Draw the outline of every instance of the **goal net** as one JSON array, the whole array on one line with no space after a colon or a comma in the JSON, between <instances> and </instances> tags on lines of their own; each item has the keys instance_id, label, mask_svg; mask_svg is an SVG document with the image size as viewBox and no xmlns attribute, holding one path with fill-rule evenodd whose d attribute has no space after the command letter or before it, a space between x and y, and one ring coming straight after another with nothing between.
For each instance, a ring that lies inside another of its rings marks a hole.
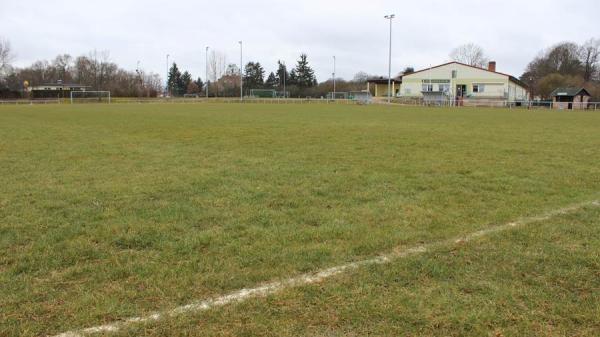
<instances>
[{"instance_id":1,"label":"goal net","mask_svg":"<svg viewBox=\"0 0 600 337\"><path fill-rule=\"evenodd\" d=\"M111 95L110 91L70 91L70 100L71 104L78 103L111 103Z\"/></svg>"},{"instance_id":2,"label":"goal net","mask_svg":"<svg viewBox=\"0 0 600 337\"><path fill-rule=\"evenodd\" d=\"M268 89L251 89L250 91L250 95L251 97L264 98L274 98L278 95L277 94L276 90Z\"/></svg>"},{"instance_id":3,"label":"goal net","mask_svg":"<svg viewBox=\"0 0 600 337\"><path fill-rule=\"evenodd\" d=\"M327 94L327 98L330 99L348 99L348 92L334 92L336 93L331 92Z\"/></svg>"}]
</instances>

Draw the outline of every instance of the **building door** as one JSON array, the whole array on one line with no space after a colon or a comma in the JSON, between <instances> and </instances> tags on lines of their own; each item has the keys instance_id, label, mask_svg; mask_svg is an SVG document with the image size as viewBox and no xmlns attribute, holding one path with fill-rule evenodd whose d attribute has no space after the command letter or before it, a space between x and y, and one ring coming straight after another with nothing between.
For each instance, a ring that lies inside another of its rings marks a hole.
<instances>
[{"instance_id":1,"label":"building door","mask_svg":"<svg viewBox=\"0 0 600 337\"><path fill-rule=\"evenodd\" d=\"M466 85L457 85L456 88L456 98L455 96L456 103L455 101L456 106L462 106L463 104L463 98L466 94L467 89Z\"/></svg>"},{"instance_id":2,"label":"building door","mask_svg":"<svg viewBox=\"0 0 600 337\"><path fill-rule=\"evenodd\" d=\"M573 103L571 102L568 103L568 108L569 110L573 109Z\"/></svg>"}]
</instances>

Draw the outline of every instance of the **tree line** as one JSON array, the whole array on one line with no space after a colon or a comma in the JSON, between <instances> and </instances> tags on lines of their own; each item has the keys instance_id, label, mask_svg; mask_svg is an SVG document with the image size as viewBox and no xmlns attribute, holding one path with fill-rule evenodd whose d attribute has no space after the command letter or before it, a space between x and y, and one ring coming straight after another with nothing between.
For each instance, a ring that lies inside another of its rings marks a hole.
<instances>
[{"instance_id":1,"label":"tree line","mask_svg":"<svg viewBox=\"0 0 600 337\"><path fill-rule=\"evenodd\" d=\"M65 83L74 83L87 86L92 90L102 90L111 91L112 95L125 97L134 96L155 97L161 90L161 80L159 76L151 72L147 73L142 70L128 71L118 67L115 63L110 61L108 52L91 51L88 55L83 55L76 57L66 54L56 56L52 61L36 61L31 66L23 68L12 68L5 64L0 85L0 96L16 98L26 96L25 85L33 86L51 83L57 83L61 81Z\"/></svg>"},{"instance_id":2,"label":"tree line","mask_svg":"<svg viewBox=\"0 0 600 337\"><path fill-rule=\"evenodd\" d=\"M25 82L32 86L61 81L89 86L91 90L107 90L112 92L113 96L136 97L154 97L164 93L164 83L158 74L141 70L129 71L121 68L111 60L108 51L93 51L87 54L74 57L68 54L57 55L52 61L37 61L28 67L16 68L11 66L14 57L8 40L0 39L0 98L18 98L26 95ZM562 42L544 50L528 64L520 79L528 85L534 98L549 99L550 93L558 87L585 87L592 95L595 100L600 100L600 39L591 39L580 45L573 42ZM270 89L285 93L290 97L323 97L334 90L332 78L319 83L305 53L301 53L293 69L288 69L284 62L278 61L271 72L267 73L260 62L252 61L246 63L243 70L244 94L249 95L251 89ZM193 77L190 72L180 70L176 63L171 64L167 80L167 94L174 96L189 94L205 95L207 89L210 97L231 97L239 95L240 81L239 65L228 63L224 53L212 51L207 61L207 78ZM480 46L471 43L457 47L450 54L450 59L475 66L485 67L489 59ZM364 90L368 75L359 71L350 82L336 77L336 91L343 92ZM413 67L406 67L399 75L415 72Z\"/></svg>"},{"instance_id":3,"label":"tree line","mask_svg":"<svg viewBox=\"0 0 600 337\"><path fill-rule=\"evenodd\" d=\"M247 62L244 67L242 73L244 92L246 96L251 94L252 89L266 89L278 91L281 96L285 95L289 97L323 97L333 90L333 79L320 83L318 82L313 69L309 63L307 54L302 53L299 57L294 68L288 70L286 64L280 60L276 63L276 70L271 72L267 75L263 66L260 62L254 61ZM195 95L205 95L208 88L208 95L212 97L231 97L240 95L240 70L237 64L227 63L225 56L217 51L213 51L209 56L208 65L208 78L204 82L199 76L196 80L192 80L192 76L187 70L182 72L175 62L170 67L168 78L168 94L174 96ZM350 91L363 90L368 76L364 73L358 73L351 82L336 78L336 88L340 91Z\"/></svg>"},{"instance_id":4,"label":"tree line","mask_svg":"<svg viewBox=\"0 0 600 337\"><path fill-rule=\"evenodd\" d=\"M555 45L539 53L537 57L529 63L525 71L520 78L524 82L528 84L533 95L538 96L545 99L549 99L550 93L555 89L559 87L585 87L590 93L596 101L600 100L600 39L591 39L580 45L573 42L563 42Z\"/></svg>"}]
</instances>

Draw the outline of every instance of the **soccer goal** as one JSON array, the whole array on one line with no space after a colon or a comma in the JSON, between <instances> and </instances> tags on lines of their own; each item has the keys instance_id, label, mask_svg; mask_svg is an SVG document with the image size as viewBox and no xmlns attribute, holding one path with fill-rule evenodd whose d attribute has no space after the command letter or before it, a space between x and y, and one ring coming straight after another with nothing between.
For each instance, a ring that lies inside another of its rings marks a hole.
<instances>
[{"instance_id":1,"label":"soccer goal","mask_svg":"<svg viewBox=\"0 0 600 337\"><path fill-rule=\"evenodd\" d=\"M250 91L250 95L251 97L264 98L274 98L278 95L276 90L268 89L251 89Z\"/></svg>"},{"instance_id":2,"label":"soccer goal","mask_svg":"<svg viewBox=\"0 0 600 337\"><path fill-rule=\"evenodd\" d=\"M276 93L276 97L279 98L289 98L290 96L290 92L288 91L277 91Z\"/></svg>"},{"instance_id":3,"label":"soccer goal","mask_svg":"<svg viewBox=\"0 0 600 337\"><path fill-rule=\"evenodd\" d=\"M334 92L336 93L331 92L327 94L327 98L330 99L348 99L348 92Z\"/></svg>"},{"instance_id":4,"label":"soccer goal","mask_svg":"<svg viewBox=\"0 0 600 337\"><path fill-rule=\"evenodd\" d=\"M111 95L110 91L70 91L70 100L71 104L78 103L111 103Z\"/></svg>"},{"instance_id":5,"label":"soccer goal","mask_svg":"<svg viewBox=\"0 0 600 337\"><path fill-rule=\"evenodd\" d=\"M187 98L199 98L199 95L197 94L184 94L184 96L182 97Z\"/></svg>"}]
</instances>

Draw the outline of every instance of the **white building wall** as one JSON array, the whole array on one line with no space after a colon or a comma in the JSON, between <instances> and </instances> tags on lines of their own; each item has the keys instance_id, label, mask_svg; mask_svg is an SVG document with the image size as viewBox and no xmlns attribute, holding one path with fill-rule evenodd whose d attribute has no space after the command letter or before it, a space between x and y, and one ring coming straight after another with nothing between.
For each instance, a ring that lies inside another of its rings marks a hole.
<instances>
[{"instance_id":1,"label":"white building wall","mask_svg":"<svg viewBox=\"0 0 600 337\"><path fill-rule=\"evenodd\" d=\"M527 94L524 88L509 80L509 76L493 72L456 63L451 63L443 66L429 69L416 73L403 76L403 82L401 86L400 95L406 97L422 97L423 84L430 82L433 86L433 91L438 91L444 84L449 86L449 96L455 95L457 85L467 85L466 98L507 99L511 100L520 99L526 99ZM473 92L473 85L483 86L483 92ZM452 77L454 71L456 76ZM446 82L444 83L435 83L437 82Z\"/></svg>"}]
</instances>

